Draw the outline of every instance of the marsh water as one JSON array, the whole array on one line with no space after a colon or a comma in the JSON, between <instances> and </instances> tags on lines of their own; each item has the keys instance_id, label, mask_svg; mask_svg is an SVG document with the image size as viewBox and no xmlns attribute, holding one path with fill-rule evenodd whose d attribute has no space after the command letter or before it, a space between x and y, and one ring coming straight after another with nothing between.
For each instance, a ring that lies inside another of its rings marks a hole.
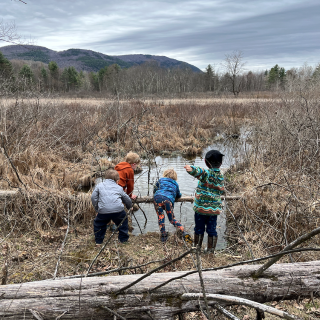
<instances>
[{"instance_id":1,"label":"marsh water","mask_svg":"<svg viewBox=\"0 0 320 320\"><path fill-rule=\"evenodd\" d=\"M135 185L134 194L141 196L153 195L153 184L163 175L163 171L169 168L173 168L177 173L178 178L177 181L183 196L193 196L198 180L187 173L184 168L185 164L196 165L206 168L204 157L207 151L213 149L217 149L225 155L222 167L222 171L226 171L229 167L242 159L243 155L248 149L246 142L246 134L241 134L240 139L222 139L218 140L210 146L204 149L201 156L198 156L192 159L183 157L182 155L168 156L159 156L154 159L155 164L151 168L148 179L148 166L142 166L142 172L135 175ZM159 231L157 215L154 208L153 204L140 204L140 206L147 216L147 222L141 210L134 212L136 218L141 228L143 233L150 232ZM188 232L193 236L194 222L193 203L175 203L174 210L175 217L179 220ZM217 224L218 240L217 249L222 249L226 247L226 242L224 238L224 234L226 229L226 222L225 211L218 217ZM166 217L165 223L166 229L170 233L175 232L175 228L171 225ZM133 217L133 225L134 229L132 233L134 235L140 234L140 229Z\"/></svg>"}]
</instances>

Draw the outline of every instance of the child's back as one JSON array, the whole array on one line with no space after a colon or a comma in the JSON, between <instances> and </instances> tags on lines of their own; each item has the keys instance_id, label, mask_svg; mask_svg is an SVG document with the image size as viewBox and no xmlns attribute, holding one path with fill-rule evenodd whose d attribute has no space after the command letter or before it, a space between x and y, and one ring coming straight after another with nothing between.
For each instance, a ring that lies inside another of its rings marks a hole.
<instances>
[{"instance_id":1,"label":"child's back","mask_svg":"<svg viewBox=\"0 0 320 320\"><path fill-rule=\"evenodd\" d=\"M134 200L137 196L132 193L134 189L134 171L137 166L140 162L140 158L138 154L130 152L125 156L125 161L118 163L115 167L115 169L119 174L120 179L119 184L125 191L129 196L131 198Z\"/></svg>"},{"instance_id":2,"label":"child's back","mask_svg":"<svg viewBox=\"0 0 320 320\"><path fill-rule=\"evenodd\" d=\"M92 193L91 200L94 207L97 213L96 217L94 220L94 231L96 244L101 245L104 239L107 227L112 219L117 226L119 231L118 238L120 242L127 242L129 237L128 232L128 221L124 206L125 205L127 209L131 208L132 204L131 200L120 185L118 185L119 179L119 175L117 171L112 169L108 169L105 174L105 180L97 185Z\"/></svg>"},{"instance_id":3,"label":"child's back","mask_svg":"<svg viewBox=\"0 0 320 320\"><path fill-rule=\"evenodd\" d=\"M176 182L177 178L176 172L172 169L168 169L164 171L164 177L159 179L154 186L154 204L156 212L158 216L158 222L161 234L161 242L167 242L168 234L165 230L165 221L164 210L171 224L178 228L182 233L183 238L190 243L192 243L192 240L189 234L185 232L184 228L179 221L175 219L173 208L174 208L174 203L176 199L182 196L179 189L178 183Z\"/></svg>"},{"instance_id":4,"label":"child's back","mask_svg":"<svg viewBox=\"0 0 320 320\"><path fill-rule=\"evenodd\" d=\"M160 178L156 183L154 187L154 196L161 195L166 197L167 198L174 204L176 198L180 198L182 196L179 189L178 183L174 180L172 178L164 177L165 178Z\"/></svg>"},{"instance_id":5,"label":"child's back","mask_svg":"<svg viewBox=\"0 0 320 320\"><path fill-rule=\"evenodd\" d=\"M221 196L224 192L224 177L219 168L203 169L203 168L191 166L193 170L188 173L199 179L198 185L195 192L194 209L197 213L205 215L220 215L222 208L222 203Z\"/></svg>"}]
</instances>

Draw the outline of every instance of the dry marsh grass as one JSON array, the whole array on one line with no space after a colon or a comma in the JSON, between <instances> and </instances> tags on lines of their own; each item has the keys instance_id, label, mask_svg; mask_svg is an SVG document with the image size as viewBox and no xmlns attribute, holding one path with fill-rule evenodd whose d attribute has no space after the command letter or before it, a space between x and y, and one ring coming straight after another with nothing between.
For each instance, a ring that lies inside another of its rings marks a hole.
<instances>
[{"instance_id":1,"label":"dry marsh grass","mask_svg":"<svg viewBox=\"0 0 320 320\"><path fill-rule=\"evenodd\" d=\"M61 259L60 276L83 272L95 252L91 231L94 214L88 195L80 197L77 192L80 186L90 186L96 177L102 174L104 170L121 160L128 151L132 150L149 159L163 150L176 151L186 154L198 154L203 148L211 143L218 132L230 135L237 133L243 124L250 125L250 151L242 164L229 169L226 175L228 193L243 193L242 201L227 203L240 228L241 234L228 213L228 247L224 253L216 256L213 261L204 257L204 266L220 265L230 263L230 256L239 256L243 259L251 258L251 251L256 258L277 252L300 235L313 229L319 225L320 210L319 139L320 120L318 91L307 90L301 94L290 94L268 100L257 99L201 100L194 99L177 101L113 101L57 100L1 102L1 120L0 189L21 189L20 197L14 201L2 203L1 220L1 236L9 251L9 282L20 282L51 278L65 229L66 221L69 211L71 227L70 239ZM166 251L158 241L158 236L149 234L133 238L129 246L117 247L113 242L95 267L97 271L131 261L132 264L151 260L158 256L168 257L177 255L185 249L176 237L172 237ZM296 306L280 301L279 306L306 319L314 319L319 309L306 301L299 301ZM318 253L296 253L282 258L281 262L316 260L320 258ZM187 270L193 263L187 260L174 266L175 270ZM240 308L237 312L247 319L255 319L251 311ZM319 246L318 236L304 245ZM70 196L78 198L74 205L70 207ZM116 259L120 250L121 262ZM0 259L0 264L4 263L4 254ZM244 240L243 235L250 246L250 251ZM114 161L108 161L109 155ZM193 318L201 317L195 314Z\"/></svg>"},{"instance_id":2,"label":"dry marsh grass","mask_svg":"<svg viewBox=\"0 0 320 320\"><path fill-rule=\"evenodd\" d=\"M310 90L298 95L284 96L281 103L276 105L272 104L268 110L261 109L260 115L256 120L255 126L251 138L251 155L241 166L229 172L229 192L243 192L243 201L234 202L231 208L246 238L250 240L253 252L258 256L266 255L280 250L299 236L319 226L320 208L320 172L319 143L320 123L319 102L317 91ZM319 259L319 253L298 253L282 259L286 261L302 261ZM249 254L249 250L239 237L239 232L233 229L234 237L238 237L237 241L241 243L240 247ZM303 245L319 246L319 235Z\"/></svg>"}]
</instances>

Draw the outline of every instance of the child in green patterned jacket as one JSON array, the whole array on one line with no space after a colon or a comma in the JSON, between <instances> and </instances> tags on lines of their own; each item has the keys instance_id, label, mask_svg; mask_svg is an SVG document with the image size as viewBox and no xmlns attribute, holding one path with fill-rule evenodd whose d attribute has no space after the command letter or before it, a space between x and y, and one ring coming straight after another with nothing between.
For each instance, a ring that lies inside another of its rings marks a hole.
<instances>
[{"instance_id":1,"label":"child in green patterned jacket","mask_svg":"<svg viewBox=\"0 0 320 320\"><path fill-rule=\"evenodd\" d=\"M224 155L217 150L211 150L205 154L205 163L209 169L205 169L195 166L187 165L184 167L189 174L195 177L199 180L198 185L196 189L193 209L195 212L194 244L195 246L199 245L201 249L205 228L208 234L208 238L207 253L214 253L217 242L217 230L216 232L217 217L222 211L222 203L221 196L224 192L224 178L220 170L220 168L222 161Z\"/></svg>"}]
</instances>

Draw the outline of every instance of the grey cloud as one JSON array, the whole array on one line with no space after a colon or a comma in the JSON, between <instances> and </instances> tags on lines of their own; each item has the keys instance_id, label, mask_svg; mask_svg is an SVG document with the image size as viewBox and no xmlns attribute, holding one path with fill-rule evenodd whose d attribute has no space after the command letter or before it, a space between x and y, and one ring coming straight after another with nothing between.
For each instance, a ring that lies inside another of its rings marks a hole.
<instances>
[{"instance_id":1,"label":"grey cloud","mask_svg":"<svg viewBox=\"0 0 320 320\"><path fill-rule=\"evenodd\" d=\"M287 68L302 65L306 60L316 64L320 51L319 45L320 25L320 5L319 1L285 0L270 1L260 0L200 0L152 1L122 0L114 1L92 0L89 4L87 1L51 0L42 3L38 0L28 0L27 6L12 2L8 4L8 0L0 0L1 11L0 18L15 19L19 32L34 35L37 45L43 45L55 50L63 50L74 47L94 50L111 55L136 53L164 55L194 64L203 69L210 63L217 65L224 59L224 55L234 50L242 50L249 67L268 68L277 63Z\"/></svg>"}]
</instances>

